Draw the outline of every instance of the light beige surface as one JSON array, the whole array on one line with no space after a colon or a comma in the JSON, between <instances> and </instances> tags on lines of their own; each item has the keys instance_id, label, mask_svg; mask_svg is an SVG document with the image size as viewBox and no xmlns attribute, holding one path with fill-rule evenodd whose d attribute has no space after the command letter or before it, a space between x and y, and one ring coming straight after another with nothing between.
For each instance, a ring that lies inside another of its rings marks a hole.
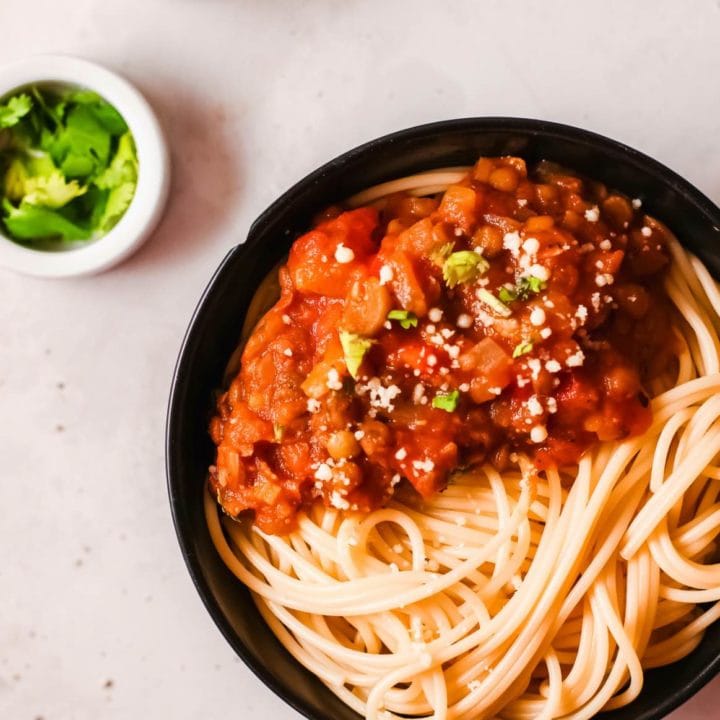
<instances>
[{"instance_id":1,"label":"light beige surface","mask_svg":"<svg viewBox=\"0 0 720 720\"><path fill-rule=\"evenodd\" d=\"M102 276L78 281L37 281L0 271L0 615L0 717L6 720L264 718L297 718L235 659L202 607L181 560L170 521L164 483L163 427L170 377L182 334L202 287L226 250L242 239L251 220L283 189L325 160L379 134L426 121L472 115L525 115L567 122L605 133L647 152L675 169L720 203L720 4L714 0L610 2L455 0L451 3L359 0L1 0L0 64L32 52L62 51L83 55L123 72L144 91L165 121L176 167L168 215L155 237L130 262ZM674 720L707 720L718 716L720 682L716 681L674 716Z\"/></svg>"}]
</instances>

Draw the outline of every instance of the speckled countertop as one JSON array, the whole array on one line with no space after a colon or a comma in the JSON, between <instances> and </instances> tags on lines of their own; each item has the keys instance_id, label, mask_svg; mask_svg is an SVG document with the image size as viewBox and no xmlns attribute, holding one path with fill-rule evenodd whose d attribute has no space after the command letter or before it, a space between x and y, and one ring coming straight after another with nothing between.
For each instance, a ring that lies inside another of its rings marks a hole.
<instances>
[{"instance_id":1,"label":"speckled countertop","mask_svg":"<svg viewBox=\"0 0 720 720\"><path fill-rule=\"evenodd\" d=\"M47 0L1 0L0 64L34 52L63 51L103 62L135 81L155 106L167 129L176 170L167 216L153 239L125 265L93 279L43 282L0 272L0 719L9 720L274 718L298 718L237 660L205 612L183 565L173 532L165 490L163 448L165 406L175 357L189 316L207 279L227 249L242 239L251 220L285 188L328 158L385 132L431 120L472 115L522 115L557 120L599 131L644 150L681 173L720 203L720 4L715 0L635 0L516 2L465 0L442 3L419 0ZM715 719L720 701L720 679L672 716L676 720Z\"/></svg>"}]
</instances>

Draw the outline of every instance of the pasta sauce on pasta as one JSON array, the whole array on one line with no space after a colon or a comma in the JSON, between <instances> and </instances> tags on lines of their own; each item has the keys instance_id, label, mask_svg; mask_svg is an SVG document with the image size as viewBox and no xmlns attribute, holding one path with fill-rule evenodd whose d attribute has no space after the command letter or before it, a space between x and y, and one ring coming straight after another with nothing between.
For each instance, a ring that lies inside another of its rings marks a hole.
<instances>
[{"instance_id":1,"label":"pasta sauce on pasta","mask_svg":"<svg viewBox=\"0 0 720 720\"><path fill-rule=\"evenodd\" d=\"M297 513L319 502L342 511L370 511L386 504L396 491L428 498L446 487L455 471L489 462L500 471L517 464L517 454L530 457L537 469L575 465L584 451L597 442L617 441L643 433L651 425L650 388L677 355L669 318L673 311L662 284L670 256L665 229L644 217L639 204L549 164L542 164L529 175L521 158L482 158L465 178L431 198L395 193L378 206L370 204L350 210L331 208L292 247L287 263L279 272L281 297L260 321L245 345L238 374L220 399L210 427L218 458L210 473L210 488L227 514L236 517L248 510L262 531L283 534L295 528Z\"/></svg>"}]
</instances>

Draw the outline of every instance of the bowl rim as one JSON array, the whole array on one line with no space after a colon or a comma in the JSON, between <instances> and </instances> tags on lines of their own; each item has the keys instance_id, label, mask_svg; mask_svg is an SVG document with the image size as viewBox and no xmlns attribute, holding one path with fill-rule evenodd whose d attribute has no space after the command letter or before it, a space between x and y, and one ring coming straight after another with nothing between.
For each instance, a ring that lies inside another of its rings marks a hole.
<instances>
[{"instance_id":1,"label":"bowl rim","mask_svg":"<svg viewBox=\"0 0 720 720\"><path fill-rule=\"evenodd\" d=\"M161 126L152 108L139 90L119 74L99 64L70 55L56 54L32 55L0 68L0 98L4 98L31 85L41 86L55 84L88 89L95 92L115 107L127 123L135 141L139 163L138 182L131 204L115 226L108 233L97 239L75 247L53 251L35 249L18 243L0 231L0 265L21 273L48 278L58 278L85 275L102 271L126 258L146 240L159 221L168 196L170 168L167 146Z\"/></svg>"},{"instance_id":2,"label":"bowl rim","mask_svg":"<svg viewBox=\"0 0 720 720\"><path fill-rule=\"evenodd\" d=\"M250 225L245 241L232 247L221 260L198 300L182 340L172 378L166 416L165 450L167 487L173 524L183 557L192 581L206 609L222 634L247 667L278 697L309 720L328 720L315 714L305 703L291 685L280 683L264 664L255 659L222 611L202 570L202 563L193 551L180 517L181 497L174 492L175 463L173 441L183 380L186 373L189 349L198 330L196 325L228 265L254 251L259 239L258 229L277 213L279 208L294 201L326 175L337 171L350 161L378 148L429 135L433 133L512 131L590 144L610 157L621 157L625 161L661 177L665 183L696 206L711 224L720 243L720 207L687 180L662 163L630 146L595 132L565 124L531 118L494 116L483 116L435 121L388 133L363 143L331 159L293 184L265 209ZM720 672L720 648L717 654L693 679L679 690L664 697L649 710L636 715L634 720L659 720L688 700Z\"/></svg>"}]
</instances>

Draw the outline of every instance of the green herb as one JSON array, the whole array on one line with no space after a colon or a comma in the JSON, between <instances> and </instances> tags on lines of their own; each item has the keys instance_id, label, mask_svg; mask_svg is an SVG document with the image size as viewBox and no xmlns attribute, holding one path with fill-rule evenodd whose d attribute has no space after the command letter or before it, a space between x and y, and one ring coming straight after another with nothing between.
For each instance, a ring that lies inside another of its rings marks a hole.
<instances>
[{"instance_id":1,"label":"green herb","mask_svg":"<svg viewBox=\"0 0 720 720\"><path fill-rule=\"evenodd\" d=\"M522 300L527 300L532 294L536 294L546 288L546 282L535 276L522 277L513 288L502 287L498 293L499 299L505 303L509 303L519 299Z\"/></svg>"},{"instance_id":2,"label":"green herb","mask_svg":"<svg viewBox=\"0 0 720 720\"><path fill-rule=\"evenodd\" d=\"M431 403L432 407L434 408L443 410L447 412L452 412L456 409L458 402L460 392L458 390L454 390L449 393L441 393L434 396Z\"/></svg>"},{"instance_id":3,"label":"green herb","mask_svg":"<svg viewBox=\"0 0 720 720\"><path fill-rule=\"evenodd\" d=\"M95 93L83 89L59 93L32 88L29 92L16 95L0 106L0 156L0 172L2 176L2 200L0 218L10 236L23 243L68 242L94 239L108 232L126 212L134 196L138 178L138 159L133 139L124 120L117 110Z\"/></svg>"},{"instance_id":4,"label":"green herb","mask_svg":"<svg viewBox=\"0 0 720 720\"><path fill-rule=\"evenodd\" d=\"M394 320L398 321L402 328L407 330L418 325L418 319L415 314L406 310L396 309L389 312L386 318L391 321Z\"/></svg>"},{"instance_id":5,"label":"green herb","mask_svg":"<svg viewBox=\"0 0 720 720\"><path fill-rule=\"evenodd\" d=\"M534 343L531 341L525 341L518 344L514 349L512 356L513 358L517 358L522 356L528 353L533 349Z\"/></svg>"},{"instance_id":6,"label":"green herb","mask_svg":"<svg viewBox=\"0 0 720 720\"><path fill-rule=\"evenodd\" d=\"M461 283L467 283L472 281L480 274L486 272L489 267L487 260L477 253L473 251L459 251L451 254L447 257L443 265L443 276L448 286L452 288Z\"/></svg>"},{"instance_id":7,"label":"green herb","mask_svg":"<svg viewBox=\"0 0 720 720\"><path fill-rule=\"evenodd\" d=\"M24 93L19 95L12 97L4 104L0 104L0 128L9 128L14 126L24 117L29 113L32 107L32 99Z\"/></svg>"},{"instance_id":8,"label":"green herb","mask_svg":"<svg viewBox=\"0 0 720 720\"><path fill-rule=\"evenodd\" d=\"M339 336L344 355L345 361L348 371L353 378L357 380L357 375L365 355L370 348L374 341L344 330L339 330Z\"/></svg>"},{"instance_id":9,"label":"green herb","mask_svg":"<svg viewBox=\"0 0 720 720\"><path fill-rule=\"evenodd\" d=\"M483 288L477 289L477 297L498 315L502 317L510 317L512 314L512 310L490 292Z\"/></svg>"}]
</instances>

